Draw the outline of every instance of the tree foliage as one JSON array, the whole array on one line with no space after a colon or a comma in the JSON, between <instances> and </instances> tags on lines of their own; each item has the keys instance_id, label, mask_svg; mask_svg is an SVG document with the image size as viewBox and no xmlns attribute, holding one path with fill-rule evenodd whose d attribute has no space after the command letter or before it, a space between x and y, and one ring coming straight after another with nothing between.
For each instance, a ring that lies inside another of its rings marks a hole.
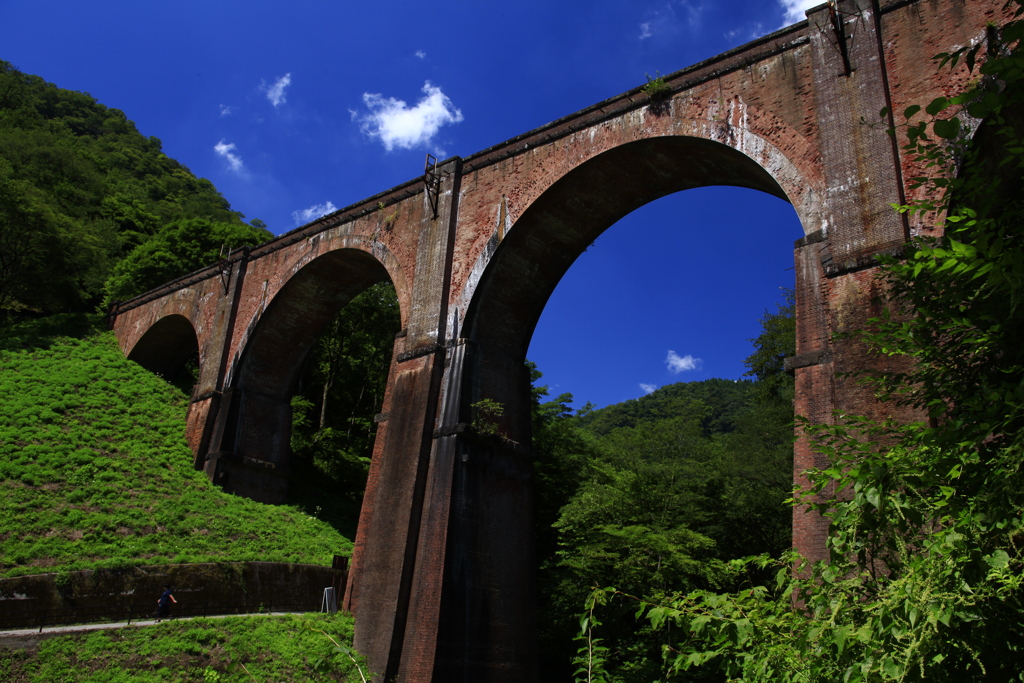
<instances>
[{"instance_id":1,"label":"tree foliage","mask_svg":"<svg viewBox=\"0 0 1024 683\"><path fill-rule=\"evenodd\" d=\"M188 219L204 219L211 225L229 224L243 230L242 215L234 211L208 180L196 178L189 170L163 153L158 138L142 136L123 112L99 104L88 94L61 89L36 76L24 74L9 63L0 61L0 311L48 313L88 309L99 303L107 277L116 264L172 224ZM175 271L169 259L162 272L175 277L197 267L192 259L176 264L189 270ZM114 297L139 288L126 283L126 271L122 268ZM258 233L259 242L270 237L268 232Z\"/></svg>"},{"instance_id":2,"label":"tree foliage","mask_svg":"<svg viewBox=\"0 0 1024 683\"><path fill-rule=\"evenodd\" d=\"M837 425L805 425L806 432L829 465L807 472L812 486L797 501L829 519L829 561L810 564L793 554L776 561L766 557L734 563L736 572L755 566L775 569L775 582L726 594L704 590L636 600L647 625L667 636L663 662L668 675L686 676L711 668L733 681L1021 681L1024 644L1024 484L1024 361L1022 291L1024 282L1024 206L1020 192L1024 171L1024 53L1019 49L1024 27L1020 8L1013 22L990 32L985 63L980 63L982 44L939 56L941 69L962 64L980 76L967 93L903 111L905 146L932 174L912 182L930 191L927 199L898 208L907 213L943 217L943 236L916 238L902 260L890 259L881 271L890 293L888 312L857 336L880 355L906 360L903 370L867 377L883 399L918 408L926 420L908 423L838 415ZM969 119L984 120L972 139Z\"/></svg>"},{"instance_id":3,"label":"tree foliage","mask_svg":"<svg viewBox=\"0 0 1024 683\"><path fill-rule=\"evenodd\" d=\"M113 268L105 284L105 304L125 300L159 286L175 278L217 262L225 250L232 250L245 245L257 245L273 237L267 230L242 223L215 222L207 218L192 218L175 221L160 228L147 240L134 249Z\"/></svg>"},{"instance_id":4,"label":"tree foliage","mask_svg":"<svg viewBox=\"0 0 1024 683\"><path fill-rule=\"evenodd\" d=\"M292 400L292 476L289 483L291 501L326 520L350 536L354 535L376 433L375 414L381 410L396 333L400 326L400 314L394 286L388 282L374 285L350 301L331 322L310 353L297 392Z\"/></svg>"}]
</instances>

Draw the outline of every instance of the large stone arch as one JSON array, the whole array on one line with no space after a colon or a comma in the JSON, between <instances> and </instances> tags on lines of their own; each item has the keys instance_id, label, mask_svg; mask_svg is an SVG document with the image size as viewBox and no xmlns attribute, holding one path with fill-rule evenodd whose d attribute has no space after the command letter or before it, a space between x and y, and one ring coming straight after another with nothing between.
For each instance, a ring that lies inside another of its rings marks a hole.
<instances>
[{"instance_id":1,"label":"large stone arch","mask_svg":"<svg viewBox=\"0 0 1024 683\"><path fill-rule=\"evenodd\" d=\"M478 222L490 213L492 225L488 240L462 246L470 257L461 261L466 270L457 274L449 326L457 330L459 313L466 321L482 280L489 277L498 247L515 233L532 225L539 209L570 183L585 184L584 178L615 174L617 162L626 186L639 184L637 178L653 178L648 187L634 187L634 197L619 208L603 207L616 216L608 225L646 203L670 193L704 185L733 185L766 191L792 204L805 234L828 231L831 221L825 202L827 193L820 154L812 142L770 111L747 103L739 93L708 102L707 94L686 93L681 97L639 109L552 143L555 152L535 161L525 161L501 169L506 184L501 188L501 203L492 207L476 207ZM599 194L578 201L588 212L609 198ZM714 165L728 157L746 160L743 164ZM460 330L459 337L469 338L472 334ZM759 170L745 173L741 166Z\"/></svg>"},{"instance_id":2,"label":"large stone arch","mask_svg":"<svg viewBox=\"0 0 1024 683\"><path fill-rule=\"evenodd\" d=\"M274 254L249 267L246 276L246 296L251 302L246 308L248 313L236 323L241 332L233 343L225 379L227 385L234 384L254 337L266 329L265 317L282 295L289 299L289 292L298 282L317 283L320 276L311 277L312 273L326 273L325 284L330 288L332 279L342 275L332 274L322 263L310 271L306 269L327 256L342 272L346 269L349 260L358 267L359 262L369 264L369 259L377 262L383 275L378 281L390 280L395 286L401 312L403 328L407 324L411 295L411 288L401 264L392 251L380 241L371 237L336 229L313 236L306 241L305 249L291 253Z\"/></svg>"},{"instance_id":3,"label":"large stone arch","mask_svg":"<svg viewBox=\"0 0 1024 683\"><path fill-rule=\"evenodd\" d=\"M439 618L435 633L417 632L414 625L405 635L405 649L431 642L434 681L461 673L469 680L531 679L536 653L528 638L533 631L535 597L532 573L532 478L529 374L523 362L535 326L551 293L576 258L605 230L638 207L672 193L707 185L730 185L762 191L789 201L774 173L783 168L787 185L799 179L793 164L781 162L766 170L760 163L778 152L755 159L728 143L687 135L653 135L631 139L579 160L535 195L514 219L498 227L479 258L458 340L450 351L437 446L432 457L432 476L426 496L428 502L442 489L453 501L443 513L435 513L432 501L424 506L430 510L429 527L444 525L447 545L442 565L427 557L416 571L445 577L439 593ZM497 428L501 438L480 434L474 426L476 404L483 399L497 401L504 409ZM417 681L414 658L406 658L398 677ZM495 658L504 660L516 673L496 674ZM499 640L504 648L500 657L488 649ZM418 596L413 596L411 612L420 609ZM818 214L812 199L804 210ZM463 649L466 642L476 643L473 651Z\"/></svg>"},{"instance_id":4,"label":"large stone arch","mask_svg":"<svg viewBox=\"0 0 1024 683\"><path fill-rule=\"evenodd\" d=\"M232 359L218 423L214 428L213 445L203 468L228 491L269 502L283 502L286 492L291 414L290 400L294 392L307 355L331 319L354 297L378 282L396 280L391 271L377 255L363 249L343 247L324 251L304 259L290 271L290 275L272 298L259 308L246 330L238 351ZM402 307L402 319L408 314Z\"/></svg>"},{"instance_id":5,"label":"large stone arch","mask_svg":"<svg viewBox=\"0 0 1024 683\"><path fill-rule=\"evenodd\" d=\"M512 390L494 382L497 367L509 366L502 374L522 365L534 328L552 292L571 265L600 234L630 212L650 202L676 192L709 185L727 185L762 191L788 201L789 197L774 174L782 168L787 186L800 179L793 165L775 162L768 170L750 156L728 144L703 137L681 136L658 136L624 143L580 164L555 181L526 208L489 255L466 310L461 336L473 345L473 352L482 360L466 367L464 379L465 404L494 396L480 394L484 386L489 393ZM528 443L528 421L519 412L529 406L518 401L506 406L507 432L513 440ZM811 203L802 210L816 219L821 210ZM464 407L462 419L472 419ZM762 158L777 159L780 152Z\"/></svg>"}]
</instances>

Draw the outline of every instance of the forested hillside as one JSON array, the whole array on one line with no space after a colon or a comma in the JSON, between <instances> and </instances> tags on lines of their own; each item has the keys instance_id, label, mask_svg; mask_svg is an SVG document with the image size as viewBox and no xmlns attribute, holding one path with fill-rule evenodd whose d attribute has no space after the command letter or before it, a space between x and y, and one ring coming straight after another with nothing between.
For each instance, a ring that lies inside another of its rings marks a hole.
<instances>
[{"instance_id":1,"label":"forested hillside","mask_svg":"<svg viewBox=\"0 0 1024 683\"><path fill-rule=\"evenodd\" d=\"M711 379L702 382L680 383L663 386L651 394L598 410L584 410L579 419L580 425L597 435L604 436L622 427L638 427L678 416L686 412L686 407L699 400L706 408L706 413L700 420L701 428L705 434L733 432L736 428L737 420L747 407L752 382L748 380L739 381L720 379Z\"/></svg>"},{"instance_id":2,"label":"forested hillside","mask_svg":"<svg viewBox=\"0 0 1024 683\"><path fill-rule=\"evenodd\" d=\"M625 594L640 596L698 589L732 589L767 577L757 572L736 576L727 561L761 552L778 558L790 545L790 509L785 503L792 487L792 378L782 371L782 359L795 351L793 300L788 295L775 312L766 312L753 354L746 360L751 378L738 381L718 379L665 386L642 398L595 410L588 406L573 414L568 393L544 403L546 388L535 387L534 445L537 476L537 521L543 680L560 681L572 679L573 638L579 629L578 614L593 587L612 585ZM661 679L663 636L635 622L635 603L620 597L604 609L602 637L614 653L607 667L614 680L637 683Z\"/></svg>"},{"instance_id":3,"label":"forested hillside","mask_svg":"<svg viewBox=\"0 0 1024 683\"><path fill-rule=\"evenodd\" d=\"M247 225L208 180L196 178L189 170L163 153L158 138L143 136L123 112L99 104L88 94L61 89L36 76L24 74L7 62L0 61L0 323L19 311L50 313L72 310L90 310L103 300L124 299L216 260L222 245L259 244L272 236L258 219Z\"/></svg>"}]
</instances>

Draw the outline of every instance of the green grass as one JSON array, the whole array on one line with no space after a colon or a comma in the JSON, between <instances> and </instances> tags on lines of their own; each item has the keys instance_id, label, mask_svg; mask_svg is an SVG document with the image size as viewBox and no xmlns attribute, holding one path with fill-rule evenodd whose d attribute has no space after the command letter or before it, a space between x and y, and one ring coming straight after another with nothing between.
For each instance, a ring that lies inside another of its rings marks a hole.
<instances>
[{"instance_id":1,"label":"green grass","mask_svg":"<svg viewBox=\"0 0 1024 683\"><path fill-rule=\"evenodd\" d=\"M293 507L265 505L223 493L192 467L193 455L184 441L186 394L123 357L111 332L95 332L96 321L70 315L9 328L0 334L0 576L129 565L250 560L329 564L333 554L348 554L352 543L329 525ZM76 336L60 336L66 330Z\"/></svg>"},{"instance_id":2,"label":"green grass","mask_svg":"<svg viewBox=\"0 0 1024 683\"><path fill-rule=\"evenodd\" d=\"M339 651L324 632L347 649L353 636L351 616L311 614L302 616L258 616L167 622L158 625L60 636L42 642L35 651L0 651L0 680L11 683L138 683L180 681L211 683L243 681L361 681L357 667L344 651ZM364 661L353 653L364 674L368 674Z\"/></svg>"}]
</instances>

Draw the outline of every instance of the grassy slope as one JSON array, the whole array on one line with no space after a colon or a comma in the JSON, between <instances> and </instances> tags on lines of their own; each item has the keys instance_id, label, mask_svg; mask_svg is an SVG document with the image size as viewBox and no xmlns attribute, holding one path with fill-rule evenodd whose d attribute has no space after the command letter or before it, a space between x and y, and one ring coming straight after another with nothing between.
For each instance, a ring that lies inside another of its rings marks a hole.
<instances>
[{"instance_id":1,"label":"grassy slope","mask_svg":"<svg viewBox=\"0 0 1024 683\"><path fill-rule=\"evenodd\" d=\"M352 617L340 615L262 616L170 622L143 628L130 628L62 636L48 640L32 651L0 651L0 680L12 683L75 683L82 682L99 683L189 681L214 683L233 681L361 681L360 675L352 661L344 652L339 652L324 633L347 648L352 636ZM365 663L360 660L361 671L366 672Z\"/></svg>"},{"instance_id":2,"label":"grassy slope","mask_svg":"<svg viewBox=\"0 0 1024 683\"><path fill-rule=\"evenodd\" d=\"M0 576L116 565L172 562L257 560L328 564L333 554L348 553L352 543L328 525L291 507L266 505L225 494L192 468L192 455L184 440L185 394L121 356L111 332L93 333L77 338L39 334L39 323L34 328L8 331L0 339Z\"/></svg>"}]
</instances>

